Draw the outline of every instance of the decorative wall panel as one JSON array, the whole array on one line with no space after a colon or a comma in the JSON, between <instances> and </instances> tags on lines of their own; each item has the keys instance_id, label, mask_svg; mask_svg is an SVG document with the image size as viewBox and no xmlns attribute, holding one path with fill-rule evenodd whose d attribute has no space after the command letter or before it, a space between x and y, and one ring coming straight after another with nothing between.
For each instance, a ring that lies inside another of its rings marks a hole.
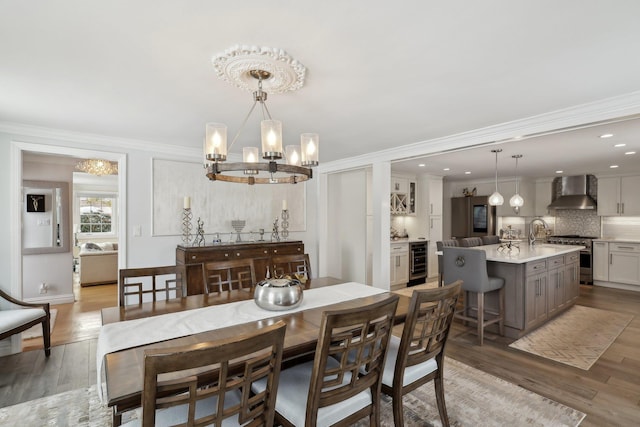
<instances>
[{"instance_id":1,"label":"decorative wall panel","mask_svg":"<svg viewBox=\"0 0 640 427\"><path fill-rule=\"evenodd\" d=\"M153 159L152 175L152 235L181 235L181 220L184 196L190 197L193 216L193 234L197 229L196 219L201 218L204 223L204 230L207 237L219 232L223 241L231 238L230 233L234 231L231 225L231 220L245 220L246 224L243 230L243 240L249 240L249 233L264 229L265 239L269 238L275 218L281 226L282 200L286 200L289 213L289 232L306 231L306 183L263 185L250 185L207 180L202 165L198 163L160 159Z\"/></svg>"}]
</instances>

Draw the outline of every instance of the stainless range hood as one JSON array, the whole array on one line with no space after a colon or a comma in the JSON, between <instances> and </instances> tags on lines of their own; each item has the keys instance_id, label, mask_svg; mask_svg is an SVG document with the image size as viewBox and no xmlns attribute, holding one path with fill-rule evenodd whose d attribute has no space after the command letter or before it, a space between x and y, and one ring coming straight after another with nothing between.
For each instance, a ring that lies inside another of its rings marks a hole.
<instances>
[{"instance_id":1,"label":"stainless range hood","mask_svg":"<svg viewBox=\"0 0 640 427\"><path fill-rule=\"evenodd\" d=\"M556 197L548 207L548 209L595 209L597 205L591 194L590 188L591 182L595 182L595 178L591 175L581 175L579 176L573 176L558 178L554 181L553 186L554 190L560 186L560 190ZM559 184L556 180L560 180Z\"/></svg>"}]
</instances>

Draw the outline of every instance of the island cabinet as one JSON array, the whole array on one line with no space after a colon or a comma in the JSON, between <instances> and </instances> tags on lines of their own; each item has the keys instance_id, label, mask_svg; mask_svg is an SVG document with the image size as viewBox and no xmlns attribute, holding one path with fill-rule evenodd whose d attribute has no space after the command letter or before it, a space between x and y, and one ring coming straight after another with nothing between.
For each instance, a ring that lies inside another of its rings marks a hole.
<instances>
[{"instance_id":1,"label":"island cabinet","mask_svg":"<svg viewBox=\"0 0 640 427\"><path fill-rule=\"evenodd\" d=\"M504 256L504 261L499 260L501 256L487 256L488 261L487 266L489 275L505 279L505 334L512 338L519 338L568 308L575 303L579 295L579 248L572 251L553 255L543 258L536 256L531 259L527 258L526 249L522 250L522 258ZM492 293L487 296L486 306L492 310L498 310L498 302L497 293ZM475 307L474 296L469 301L468 306ZM543 249L553 252L549 245ZM497 332L497 327L492 330Z\"/></svg>"},{"instance_id":2,"label":"island cabinet","mask_svg":"<svg viewBox=\"0 0 640 427\"><path fill-rule=\"evenodd\" d=\"M176 251L176 265L185 265L187 286L187 295L204 294L203 264L207 262L214 261L221 261L233 259L253 258L257 281L264 280L271 256L279 255L304 254L304 245L302 241L288 241L286 242L263 242L228 244L198 247L177 246Z\"/></svg>"},{"instance_id":3,"label":"island cabinet","mask_svg":"<svg viewBox=\"0 0 640 427\"><path fill-rule=\"evenodd\" d=\"M548 297L549 277L546 260L527 263L526 267L525 292L524 290L525 300L524 313L517 310L518 317L524 317L524 321L525 329L529 329L545 321L548 316L547 303Z\"/></svg>"}]
</instances>

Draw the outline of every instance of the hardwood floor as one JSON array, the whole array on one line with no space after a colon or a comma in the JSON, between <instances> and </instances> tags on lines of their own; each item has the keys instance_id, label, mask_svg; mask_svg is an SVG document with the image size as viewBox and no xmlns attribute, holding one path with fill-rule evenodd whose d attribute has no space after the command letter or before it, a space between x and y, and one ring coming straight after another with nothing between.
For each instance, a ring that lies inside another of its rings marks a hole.
<instances>
[{"instance_id":1,"label":"hardwood floor","mask_svg":"<svg viewBox=\"0 0 640 427\"><path fill-rule=\"evenodd\" d=\"M587 286L582 286L578 304L635 315L633 320L597 362L587 371L565 365L508 347L512 340L490 334L485 335L485 346L477 346L477 337L460 323L455 323L447 350L449 356L467 364L588 414L581 426L637 426L640 419L640 315L640 292L634 292ZM30 351L0 358L0 406L5 406L93 384L96 380L95 365L95 348L99 325L99 307L115 305L115 290L100 286L82 289L79 303L55 307L61 310L54 331L54 345L51 356L47 361L42 350ZM31 347L41 346L41 339Z\"/></svg>"},{"instance_id":2,"label":"hardwood floor","mask_svg":"<svg viewBox=\"0 0 640 427\"><path fill-rule=\"evenodd\" d=\"M90 339L97 338L101 325L100 309L117 305L117 284L81 287L75 273L74 278L74 294L76 298L76 303L61 304L50 306L58 310L56 321L52 332L51 341L52 346L56 346ZM23 340L23 350L25 351L43 348L42 337L32 339Z\"/></svg>"}]
</instances>

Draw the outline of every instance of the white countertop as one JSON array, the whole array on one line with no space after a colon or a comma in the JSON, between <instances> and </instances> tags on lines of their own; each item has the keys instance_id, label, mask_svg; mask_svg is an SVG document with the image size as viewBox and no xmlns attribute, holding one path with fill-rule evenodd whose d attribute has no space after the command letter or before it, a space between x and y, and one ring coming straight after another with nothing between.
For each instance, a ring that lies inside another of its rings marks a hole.
<instances>
[{"instance_id":1,"label":"white countertop","mask_svg":"<svg viewBox=\"0 0 640 427\"><path fill-rule=\"evenodd\" d=\"M428 242L428 239L412 238L400 238L398 239L391 239L391 244L404 243L424 242L424 243Z\"/></svg>"},{"instance_id":2,"label":"white countertop","mask_svg":"<svg viewBox=\"0 0 640 427\"><path fill-rule=\"evenodd\" d=\"M498 252L499 244L492 245L476 246L471 249L484 250L486 253L486 257L487 261L493 261L519 264L565 254L580 250L585 248L584 246L572 245L538 244L531 246L525 240L519 244L520 250L514 248L510 251L507 249Z\"/></svg>"},{"instance_id":3,"label":"white countertop","mask_svg":"<svg viewBox=\"0 0 640 427\"><path fill-rule=\"evenodd\" d=\"M594 241L606 242L625 243L640 243L640 239L622 238L610 238L604 237L602 238L592 240Z\"/></svg>"}]
</instances>

